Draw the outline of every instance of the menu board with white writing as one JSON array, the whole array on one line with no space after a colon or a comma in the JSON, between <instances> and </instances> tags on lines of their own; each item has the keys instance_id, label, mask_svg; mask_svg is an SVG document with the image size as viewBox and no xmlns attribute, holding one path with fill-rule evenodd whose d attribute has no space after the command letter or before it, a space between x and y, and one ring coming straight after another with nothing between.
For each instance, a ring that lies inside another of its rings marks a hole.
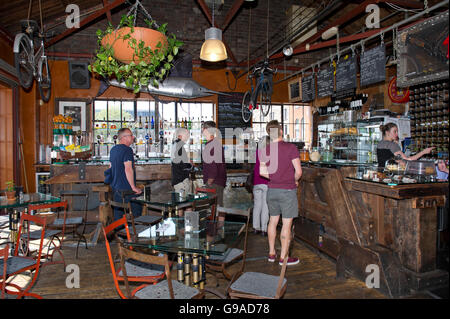
<instances>
[{"instance_id":1,"label":"menu board with white writing","mask_svg":"<svg viewBox=\"0 0 450 319\"><path fill-rule=\"evenodd\" d=\"M361 55L360 62L360 85L365 86L376 83L380 82L385 81L385 47L383 44L372 49L364 51Z\"/></svg>"},{"instance_id":2,"label":"menu board with white writing","mask_svg":"<svg viewBox=\"0 0 450 319\"><path fill-rule=\"evenodd\" d=\"M321 98L332 95L334 91L334 68L332 67L329 67L319 70L317 77L317 94L319 98Z\"/></svg>"},{"instance_id":3,"label":"menu board with white writing","mask_svg":"<svg viewBox=\"0 0 450 319\"><path fill-rule=\"evenodd\" d=\"M338 92L350 89L357 88L357 72L356 57L350 57L346 60L341 59L339 63L338 61L336 72L336 91Z\"/></svg>"},{"instance_id":4,"label":"menu board with white writing","mask_svg":"<svg viewBox=\"0 0 450 319\"><path fill-rule=\"evenodd\" d=\"M302 102L309 102L315 99L315 87L314 74L302 78L301 86L302 84Z\"/></svg>"}]
</instances>

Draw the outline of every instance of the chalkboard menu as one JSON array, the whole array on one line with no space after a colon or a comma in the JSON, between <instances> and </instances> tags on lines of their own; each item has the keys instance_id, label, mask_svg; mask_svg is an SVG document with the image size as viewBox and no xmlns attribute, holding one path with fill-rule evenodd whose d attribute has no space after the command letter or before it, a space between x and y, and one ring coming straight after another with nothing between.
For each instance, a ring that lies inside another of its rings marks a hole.
<instances>
[{"instance_id":1,"label":"chalkboard menu","mask_svg":"<svg viewBox=\"0 0 450 319\"><path fill-rule=\"evenodd\" d=\"M242 100L245 93L238 93L234 92L226 93L230 95L218 95L218 127L223 137L225 137L225 128L240 128L244 129L251 126L251 122L247 123L243 121L242 116Z\"/></svg>"},{"instance_id":2,"label":"chalkboard menu","mask_svg":"<svg viewBox=\"0 0 450 319\"><path fill-rule=\"evenodd\" d=\"M360 59L360 85L365 86L376 83L380 82L385 81L385 47L383 44L372 49L363 52Z\"/></svg>"},{"instance_id":3,"label":"chalkboard menu","mask_svg":"<svg viewBox=\"0 0 450 319\"><path fill-rule=\"evenodd\" d=\"M318 97L321 98L332 95L334 91L334 69L333 67L330 67L322 69L318 72L317 79Z\"/></svg>"},{"instance_id":4,"label":"chalkboard menu","mask_svg":"<svg viewBox=\"0 0 450 319\"><path fill-rule=\"evenodd\" d=\"M346 60L342 60L337 64L336 75L336 90L337 92L350 89L357 87L357 72L356 57L350 57Z\"/></svg>"},{"instance_id":5,"label":"chalkboard menu","mask_svg":"<svg viewBox=\"0 0 450 319\"><path fill-rule=\"evenodd\" d=\"M311 101L315 99L315 87L314 74L302 78L302 102L307 102Z\"/></svg>"}]
</instances>

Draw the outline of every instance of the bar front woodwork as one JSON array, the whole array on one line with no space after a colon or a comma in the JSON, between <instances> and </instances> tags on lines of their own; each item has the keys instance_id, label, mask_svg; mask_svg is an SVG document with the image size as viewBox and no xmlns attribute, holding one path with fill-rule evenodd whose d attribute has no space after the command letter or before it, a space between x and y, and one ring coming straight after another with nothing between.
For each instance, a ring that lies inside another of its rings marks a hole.
<instances>
[{"instance_id":1,"label":"bar front woodwork","mask_svg":"<svg viewBox=\"0 0 450 319\"><path fill-rule=\"evenodd\" d=\"M79 165L51 165L51 178L47 180L47 184L83 183L103 183L104 179L104 171L110 167L107 165L85 165L85 179L80 179L79 169ZM136 174L136 181L160 180L171 179L171 166L167 164L149 164L145 165L135 164Z\"/></svg>"},{"instance_id":2,"label":"bar front woodwork","mask_svg":"<svg viewBox=\"0 0 450 319\"><path fill-rule=\"evenodd\" d=\"M336 265L337 276L343 279L345 271L364 281L370 273L365 271L368 265L378 265L380 272L380 289L389 296L396 297L427 288L448 284L448 272L436 268L437 207L445 205L445 195L448 195L448 183L415 184L391 186L384 184L352 179L356 171L356 167L329 168L316 166L302 167L303 173L298 193L299 207L299 217L295 223L295 236L338 261Z\"/></svg>"}]
</instances>

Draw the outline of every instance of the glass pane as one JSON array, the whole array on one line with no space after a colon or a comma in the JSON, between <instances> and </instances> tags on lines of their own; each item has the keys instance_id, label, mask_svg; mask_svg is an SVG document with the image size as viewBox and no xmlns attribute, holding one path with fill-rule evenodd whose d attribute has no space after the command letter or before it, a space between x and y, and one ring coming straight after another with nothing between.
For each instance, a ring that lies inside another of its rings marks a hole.
<instances>
[{"instance_id":1,"label":"glass pane","mask_svg":"<svg viewBox=\"0 0 450 319\"><path fill-rule=\"evenodd\" d=\"M178 124L182 122L180 121L184 121L188 119L189 115L189 103L178 103L177 106L177 122Z\"/></svg>"},{"instance_id":2,"label":"glass pane","mask_svg":"<svg viewBox=\"0 0 450 319\"><path fill-rule=\"evenodd\" d=\"M190 116L192 123L192 129L195 130L199 130L200 128L201 119L202 109L202 103L190 103Z\"/></svg>"},{"instance_id":3,"label":"glass pane","mask_svg":"<svg viewBox=\"0 0 450 319\"><path fill-rule=\"evenodd\" d=\"M122 120L129 121L135 121L134 102L135 101L122 101Z\"/></svg>"},{"instance_id":4,"label":"glass pane","mask_svg":"<svg viewBox=\"0 0 450 319\"><path fill-rule=\"evenodd\" d=\"M202 117L204 121L215 121L214 110L214 104L212 103L202 103Z\"/></svg>"},{"instance_id":5,"label":"glass pane","mask_svg":"<svg viewBox=\"0 0 450 319\"><path fill-rule=\"evenodd\" d=\"M172 142L173 138L173 134L175 129L175 109L176 103L172 102L170 103L158 103L158 117L163 120L163 127L164 137L165 141L164 152L170 154L170 146Z\"/></svg>"},{"instance_id":6,"label":"glass pane","mask_svg":"<svg viewBox=\"0 0 450 319\"><path fill-rule=\"evenodd\" d=\"M259 122L263 121L263 117L261 111L261 110L259 107L258 109L254 109L252 115L252 122Z\"/></svg>"},{"instance_id":7,"label":"glass pane","mask_svg":"<svg viewBox=\"0 0 450 319\"><path fill-rule=\"evenodd\" d=\"M150 115L150 101L137 101L137 117L136 119L138 123L140 122L145 123L145 121Z\"/></svg>"},{"instance_id":8,"label":"glass pane","mask_svg":"<svg viewBox=\"0 0 450 319\"><path fill-rule=\"evenodd\" d=\"M120 121L121 119L121 101L108 101L108 121Z\"/></svg>"},{"instance_id":9,"label":"glass pane","mask_svg":"<svg viewBox=\"0 0 450 319\"><path fill-rule=\"evenodd\" d=\"M272 105L271 109L267 117L265 118L265 122L269 122L271 120L278 120L281 124L281 113L282 109L281 105Z\"/></svg>"},{"instance_id":10,"label":"glass pane","mask_svg":"<svg viewBox=\"0 0 450 319\"><path fill-rule=\"evenodd\" d=\"M94 109L95 115L94 119L99 121L103 121L103 119L106 119L107 115L107 101L101 100L95 100L94 103Z\"/></svg>"}]
</instances>

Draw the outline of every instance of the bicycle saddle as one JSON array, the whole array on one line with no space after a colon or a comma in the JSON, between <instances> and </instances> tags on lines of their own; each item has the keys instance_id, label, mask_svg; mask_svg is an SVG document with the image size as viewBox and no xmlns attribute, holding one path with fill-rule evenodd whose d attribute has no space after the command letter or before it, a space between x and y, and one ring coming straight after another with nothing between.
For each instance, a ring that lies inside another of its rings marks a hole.
<instances>
[{"instance_id":1,"label":"bicycle saddle","mask_svg":"<svg viewBox=\"0 0 450 319\"><path fill-rule=\"evenodd\" d=\"M35 36L39 35L40 28L35 20L20 20L20 21L22 32L28 33L30 35Z\"/></svg>"}]
</instances>

